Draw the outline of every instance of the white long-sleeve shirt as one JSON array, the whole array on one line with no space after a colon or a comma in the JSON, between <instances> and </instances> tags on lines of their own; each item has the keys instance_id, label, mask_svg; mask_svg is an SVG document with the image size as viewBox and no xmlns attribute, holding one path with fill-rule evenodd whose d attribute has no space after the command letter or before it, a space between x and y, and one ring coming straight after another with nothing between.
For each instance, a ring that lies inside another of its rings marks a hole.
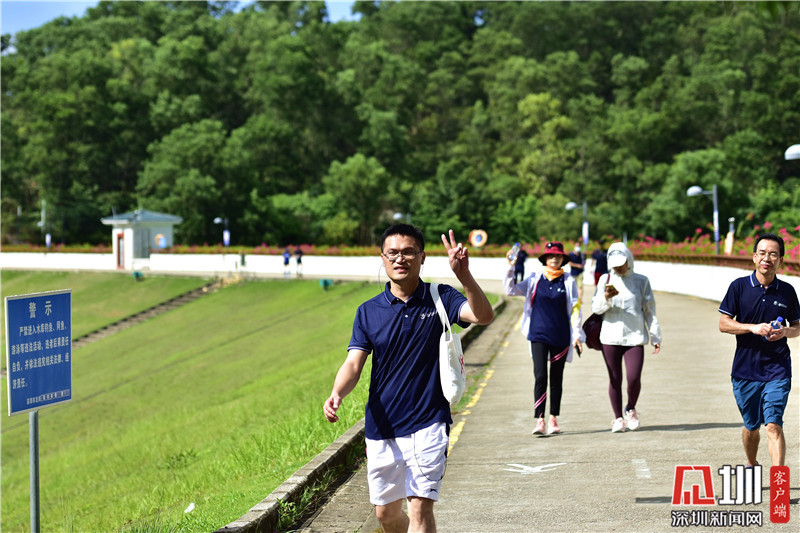
<instances>
[{"instance_id":1,"label":"white long-sleeve shirt","mask_svg":"<svg viewBox=\"0 0 800 533\"><path fill-rule=\"evenodd\" d=\"M608 274L602 275L598 281L597 289L592 301L592 312L604 316L599 340L604 344L623 346L635 346L649 344L660 344L662 339L659 325L656 315L656 304L649 280L646 276L633 272L633 255L621 242L611 246L621 245L628 257L628 271L620 277L612 268ZM606 301L604 290L607 283L613 284L619 294Z\"/></svg>"}]
</instances>

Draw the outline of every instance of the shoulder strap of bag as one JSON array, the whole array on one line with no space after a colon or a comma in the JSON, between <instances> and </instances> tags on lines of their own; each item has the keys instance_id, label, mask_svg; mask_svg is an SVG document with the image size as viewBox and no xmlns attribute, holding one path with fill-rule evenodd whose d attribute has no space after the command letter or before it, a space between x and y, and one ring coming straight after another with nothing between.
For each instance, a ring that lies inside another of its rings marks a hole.
<instances>
[{"instance_id":1,"label":"shoulder strap of bag","mask_svg":"<svg viewBox=\"0 0 800 533\"><path fill-rule=\"evenodd\" d=\"M534 284L533 286L532 293L530 299L530 305L532 306L534 302L538 285L543 275L541 272L536 272L538 273L532 274L532 280Z\"/></svg>"},{"instance_id":2,"label":"shoulder strap of bag","mask_svg":"<svg viewBox=\"0 0 800 533\"><path fill-rule=\"evenodd\" d=\"M451 326L445 309L440 297L439 286L437 283L431 283L430 286L431 295L433 299L440 319L444 327L445 331L451 331Z\"/></svg>"}]
</instances>

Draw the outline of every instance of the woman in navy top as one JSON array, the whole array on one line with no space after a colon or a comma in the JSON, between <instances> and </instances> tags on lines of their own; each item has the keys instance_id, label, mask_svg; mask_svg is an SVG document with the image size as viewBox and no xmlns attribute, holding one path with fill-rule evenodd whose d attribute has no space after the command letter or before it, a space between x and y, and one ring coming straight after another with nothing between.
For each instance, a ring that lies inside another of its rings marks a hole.
<instances>
[{"instance_id":1,"label":"woman in navy top","mask_svg":"<svg viewBox=\"0 0 800 533\"><path fill-rule=\"evenodd\" d=\"M537 420L533 435L557 434L561 432L557 419L560 413L564 364L572 360L573 347L580 352L584 334L580 327L582 320L577 284L574 278L562 269L569 259L561 242L549 242L538 259L544 267L543 271L535 272L518 284L513 279L513 263L504 282L507 295L522 295L526 297L521 330L529 341L534 370L534 415ZM546 408L548 381L548 360L550 364L550 418L546 428L544 419Z\"/></svg>"}]
</instances>

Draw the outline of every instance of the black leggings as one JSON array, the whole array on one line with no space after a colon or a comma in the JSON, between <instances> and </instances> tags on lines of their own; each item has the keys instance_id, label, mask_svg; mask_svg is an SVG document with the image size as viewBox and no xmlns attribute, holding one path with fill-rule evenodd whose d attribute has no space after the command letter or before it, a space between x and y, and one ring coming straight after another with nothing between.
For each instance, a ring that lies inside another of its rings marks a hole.
<instances>
[{"instance_id":1,"label":"black leggings","mask_svg":"<svg viewBox=\"0 0 800 533\"><path fill-rule=\"evenodd\" d=\"M548 381L548 355L551 355L550 366L550 390L551 398L550 415L559 416L562 393L563 374L566 360L568 346L564 347L559 347L537 342L531 342L531 353L533 364L535 381L534 386L534 412L536 418L543 417L546 409L546 405Z\"/></svg>"},{"instance_id":2,"label":"black leggings","mask_svg":"<svg viewBox=\"0 0 800 533\"><path fill-rule=\"evenodd\" d=\"M641 390L641 376L644 358L644 346L627 346L603 345L602 350L609 377L609 396L613 412L616 418L623 417L622 404L622 381L623 377L622 366L623 358L625 362L625 372L627 376L627 390L628 400L625 411L634 409Z\"/></svg>"}]
</instances>

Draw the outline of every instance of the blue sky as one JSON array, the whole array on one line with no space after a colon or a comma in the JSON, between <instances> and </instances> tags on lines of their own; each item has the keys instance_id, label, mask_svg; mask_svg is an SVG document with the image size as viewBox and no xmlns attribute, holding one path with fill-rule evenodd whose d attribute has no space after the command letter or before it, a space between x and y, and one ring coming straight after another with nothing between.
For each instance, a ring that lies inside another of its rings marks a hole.
<instances>
[{"instance_id":1,"label":"blue sky","mask_svg":"<svg viewBox=\"0 0 800 533\"><path fill-rule=\"evenodd\" d=\"M96 6L99 1L51 1L29 0L0 0L0 33L15 33L22 30L27 30L38 27L60 16L77 17L84 15L87 8ZM353 1L326 1L331 21L350 20L354 19L350 12Z\"/></svg>"}]
</instances>

